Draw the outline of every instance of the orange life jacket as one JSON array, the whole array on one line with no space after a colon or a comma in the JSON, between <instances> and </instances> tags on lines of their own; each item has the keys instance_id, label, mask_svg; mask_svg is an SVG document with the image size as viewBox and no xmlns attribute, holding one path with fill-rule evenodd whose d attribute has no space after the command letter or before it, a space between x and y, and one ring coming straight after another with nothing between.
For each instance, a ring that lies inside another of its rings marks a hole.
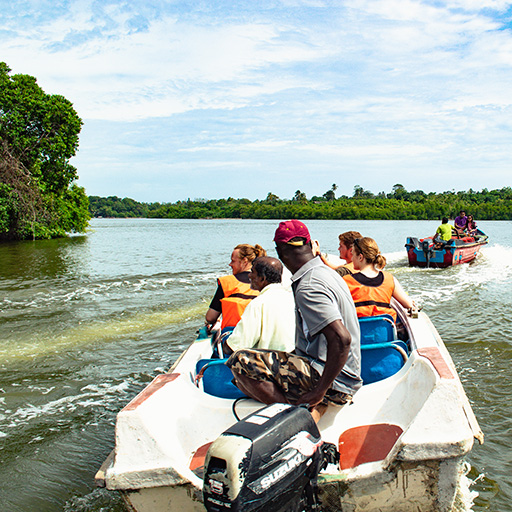
<instances>
[{"instance_id":1,"label":"orange life jacket","mask_svg":"<svg viewBox=\"0 0 512 512\"><path fill-rule=\"evenodd\" d=\"M221 329L228 327L234 327L239 321L243 312L251 300L257 296L259 292L250 288L250 284L241 282L233 275L219 277L218 282L222 288L225 296L221 300L222 314Z\"/></svg>"},{"instance_id":2,"label":"orange life jacket","mask_svg":"<svg viewBox=\"0 0 512 512\"><path fill-rule=\"evenodd\" d=\"M388 272L382 271L384 278L381 286L370 286L365 284L361 284L357 279L363 274L356 273L343 276L349 288L356 307L357 317L365 317L386 314L391 314L396 322L397 316L396 312L392 307L390 302L395 286L393 275Z\"/></svg>"}]
</instances>

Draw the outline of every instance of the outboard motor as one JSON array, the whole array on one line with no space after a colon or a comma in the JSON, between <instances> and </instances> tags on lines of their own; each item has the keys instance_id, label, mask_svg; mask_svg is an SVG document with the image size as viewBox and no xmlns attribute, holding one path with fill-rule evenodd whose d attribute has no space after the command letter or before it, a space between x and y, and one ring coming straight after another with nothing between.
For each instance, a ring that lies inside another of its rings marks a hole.
<instances>
[{"instance_id":1,"label":"outboard motor","mask_svg":"<svg viewBox=\"0 0 512 512\"><path fill-rule=\"evenodd\" d=\"M426 266L429 267L430 257L433 255L434 251L432 247L430 245L430 241L428 240L423 240L422 244L422 248L426 261Z\"/></svg>"},{"instance_id":2,"label":"outboard motor","mask_svg":"<svg viewBox=\"0 0 512 512\"><path fill-rule=\"evenodd\" d=\"M235 424L212 443L206 456L203 484L203 499L206 509L210 512L242 511L247 512L293 512L318 510L317 475L329 463L338 463L339 456L334 445L323 442L315 422L306 407L283 404L274 404L263 408Z\"/></svg>"}]
</instances>

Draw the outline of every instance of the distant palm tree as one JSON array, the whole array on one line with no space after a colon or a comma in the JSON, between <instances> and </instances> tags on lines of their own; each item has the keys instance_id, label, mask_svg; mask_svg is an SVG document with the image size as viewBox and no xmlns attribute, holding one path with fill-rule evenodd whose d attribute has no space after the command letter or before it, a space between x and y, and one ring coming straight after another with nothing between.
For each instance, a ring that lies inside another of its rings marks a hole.
<instances>
[{"instance_id":1,"label":"distant palm tree","mask_svg":"<svg viewBox=\"0 0 512 512\"><path fill-rule=\"evenodd\" d=\"M306 202L307 200L306 194L302 192L299 190L297 190L294 195L293 200L299 202Z\"/></svg>"},{"instance_id":2,"label":"distant palm tree","mask_svg":"<svg viewBox=\"0 0 512 512\"><path fill-rule=\"evenodd\" d=\"M323 194L323 197L328 201L332 201L336 199L335 192L337 189L338 188L336 184L333 184L330 190Z\"/></svg>"}]
</instances>

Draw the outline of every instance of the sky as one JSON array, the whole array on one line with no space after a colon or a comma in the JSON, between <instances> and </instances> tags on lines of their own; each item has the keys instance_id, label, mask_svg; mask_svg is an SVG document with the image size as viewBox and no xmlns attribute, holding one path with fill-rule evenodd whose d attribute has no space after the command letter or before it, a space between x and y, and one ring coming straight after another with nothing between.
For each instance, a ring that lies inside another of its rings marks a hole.
<instances>
[{"instance_id":1,"label":"sky","mask_svg":"<svg viewBox=\"0 0 512 512\"><path fill-rule=\"evenodd\" d=\"M310 196L321 195L336 185L336 195L352 195L356 186L375 193L390 192L395 184L427 192L497 189L512 185L512 0L464 0L442 1L394 0L242 0L238 1L106 0L0 0L0 58L16 73L33 75L46 93L66 96L84 122L77 154L71 160L88 195L128 197L145 202L174 202L179 200L233 198L264 199L270 192L284 199L292 198L298 189Z\"/></svg>"}]
</instances>

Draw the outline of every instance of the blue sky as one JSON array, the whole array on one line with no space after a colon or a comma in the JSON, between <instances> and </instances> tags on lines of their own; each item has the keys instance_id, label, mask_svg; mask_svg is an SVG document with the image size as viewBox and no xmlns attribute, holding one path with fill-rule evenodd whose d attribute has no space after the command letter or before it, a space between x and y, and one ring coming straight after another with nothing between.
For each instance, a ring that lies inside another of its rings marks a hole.
<instances>
[{"instance_id":1,"label":"blue sky","mask_svg":"<svg viewBox=\"0 0 512 512\"><path fill-rule=\"evenodd\" d=\"M512 184L512 1L488 0L419 1L415 0L278 0L224 1L0 0L0 58L16 73L32 74L47 93L61 94L71 101L83 121L79 152L72 160L89 195L131 197L140 201L173 202L180 199L236 197L263 200L269 192L290 199L298 189L310 196L324 194L335 182L338 194L352 195L356 184L375 193L390 191L397 182L409 190L435 191L501 188Z\"/></svg>"}]
</instances>

